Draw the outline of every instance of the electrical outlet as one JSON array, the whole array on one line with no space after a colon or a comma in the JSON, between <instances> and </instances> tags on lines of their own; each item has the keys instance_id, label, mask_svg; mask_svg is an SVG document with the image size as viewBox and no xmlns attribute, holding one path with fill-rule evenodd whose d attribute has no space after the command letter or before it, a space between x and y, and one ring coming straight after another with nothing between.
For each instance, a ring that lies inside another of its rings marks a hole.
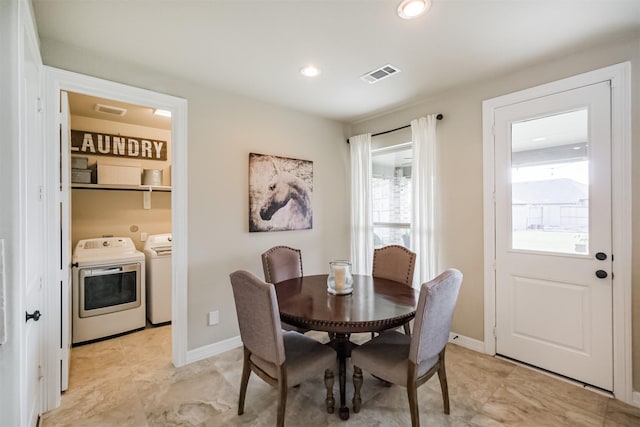
<instances>
[{"instance_id":1,"label":"electrical outlet","mask_svg":"<svg viewBox=\"0 0 640 427\"><path fill-rule=\"evenodd\" d=\"M148 237L148 233L146 232L141 232L140 235L140 240L141 242L145 242L146 241Z\"/></svg>"},{"instance_id":2,"label":"electrical outlet","mask_svg":"<svg viewBox=\"0 0 640 427\"><path fill-rule=\"evenodd\" d=\"M213 311L209 312L209 316L208 323L209 326L217 325L219 322L219 311L215 310L217 311Z\"/></svg>"}]
</instances>

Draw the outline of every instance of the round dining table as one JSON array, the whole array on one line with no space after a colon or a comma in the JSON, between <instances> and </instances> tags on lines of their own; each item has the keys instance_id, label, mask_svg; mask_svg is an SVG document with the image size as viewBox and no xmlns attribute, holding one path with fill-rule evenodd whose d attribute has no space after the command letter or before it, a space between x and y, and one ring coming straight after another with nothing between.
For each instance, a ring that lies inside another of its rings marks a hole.
<instances>
[{"instance_id":1,"label":"round dining table","mask_svg":"<svg viewBox=\"0 0 640 427\"><path fill-rule=\"evenodd\" d=\"M362 275L353 275L353 292L346 295L333 295L327 291L327 274L306 276L277 283L275 287L281 320L291 325L307 329L328 332L332 338L329 344L337 351L340 397L340 405L339 414L341 419L345 420L349 418L349 410L345 402L346 372L346 360L350 355L352 347L356 345L349 340L350 334L364 332L378 332L399 327L414 317L418 300L419 292L411 287L394 281Z\"/></svg>"}]
</instances>

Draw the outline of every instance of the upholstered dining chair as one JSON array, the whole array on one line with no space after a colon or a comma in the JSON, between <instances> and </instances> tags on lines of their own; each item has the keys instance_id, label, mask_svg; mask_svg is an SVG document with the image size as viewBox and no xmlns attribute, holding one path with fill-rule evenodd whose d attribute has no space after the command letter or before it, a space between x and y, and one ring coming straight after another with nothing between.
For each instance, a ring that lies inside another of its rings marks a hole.
<instances>
[{"instance_id":1,"label":"upholstered dining chair","mask_svg":"<svg viewBox=\"0 0 640 427\"><path fill-rule=\"evenodd\" d=\"M450 410L445 365L445 351L450 333L452 318L463 276L459 270L449 269L431 281L424 283L421 287L412 336L393 331L383 333L351 351L351 356L354 368L353 380L354 386L353 409L355 413L359 412L361 405L360 392L363 380L362 370L368 371L373 375L388 382L406 387L413 427L419 426L419 415L417 399L417 388L428 380L437 372L440 383L445 414L449 414Z\"/></svg>"},{"instance_id":2,"label":"upholstered dining chair","mask_svg":"<svg viewBox=\"0 0 640 427\"><path fill-rule=\"evenodd\" d=\"M294 278L303 277L301 250L281 245L275 246L265 252L261 255L265 280L268 283L276 284ZM282 322L282 329L289 331L296 331L304 334L310 330L301 328Z\"/></svg>"},{"instance_id":3,"label":"upholstered dining chair","mask_svg":"<svg viewBox=\"0 0 640 427\"><path fill-rule=\"evenodd\" d=\"M336 364L336 353L332 348L321 344L313 339L294 331L283 332L280 323L278 305L274 285L266 283L247 271L237 271L230 274L241 338L244 348L244 359L239 396L238 415L243 415L247 384L252 371L266 382L278 389L277 426L283 426L287 394L287 389L313 377L323 374L327 391L325 403L327 412L333 413L335 404L333 393L334 376L333 371Z\"/></svg>"},{"instance_id":4,"label":"upholstered dining chair","mask_svg":"<svg viewBox=\"0 0 640 427\"><path fill-rule=\"evenodd\" d=\"M392 280L396 282L402 283L408 286L412 286L416 257L415 253L400 245L390 245L374 250L373 261L372 276ZM404 330L407 335L410 335L410 327L408 322L404 324Z\"/></svg>"},{"instance_id":5,"label":"upholstered dining chair","mask_svg":"<svg viewBox=\"0 0 640 427\"><path fill-rule=\"evenodd\" d=\"M301 251L287 246L275 246L263 253L262 258L263 269L266 282L274 284L287 280L303 276Z\"/></svg>"}]
</instances>

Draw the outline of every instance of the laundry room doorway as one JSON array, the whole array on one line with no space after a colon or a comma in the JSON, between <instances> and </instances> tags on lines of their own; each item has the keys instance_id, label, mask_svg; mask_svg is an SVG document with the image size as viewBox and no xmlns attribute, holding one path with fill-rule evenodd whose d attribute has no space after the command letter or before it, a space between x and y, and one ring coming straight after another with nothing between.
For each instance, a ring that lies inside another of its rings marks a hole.
<instances>
[{"instance_id":1,"label":"laundry room doorway","mask_svg":"<svg viewBox=\"0 0 640 427\"><path fill-rule=\"evenodd\" d=\"M73 346L137 331L146 327L166 326L171 320L171 112L63 90L62 97L68 98L70 147L70 177L71 284L71 341ZM169 264L163 275L151 274L160 261ZM172 346L168 340L159 344L164 355ZM68 366L63 362L62 389L66 389L64 369ZM156 243L159 235L166 237L159 247ZM161 247L165 255L159 258L157 249ZM159 315L158 302L162 307L162 316Z\"/></svg>"},{"instance_id":2,"label":"laundry room doorway","mask_svg":"<svg viewBox=\"0 0 640 427\"><path fill-rule=\"evenodd\" d=\"M172 363L177 366L185 365L187 349L186 313L186 286L171 286L176 283L186 284L186 100L47 67L47 111L56 111L46 125L49 188L48 195L50 249L49 264L52 280L47 287L48 312L54 314L46 326L49 337L61 337L45 341L47 360L45 366L47 410L59 406L61 392L68 387L71 346L171 323L163 345L169 346ZM170 276L163 275L165 289L161 293L146 281L146 270L159 261L145 254L151 242L163 242L163 261L166 271L168 246ZM150 322L148 303L153 299L163 301L162 317L156 314Z\"/></svg>"}]
</instances>

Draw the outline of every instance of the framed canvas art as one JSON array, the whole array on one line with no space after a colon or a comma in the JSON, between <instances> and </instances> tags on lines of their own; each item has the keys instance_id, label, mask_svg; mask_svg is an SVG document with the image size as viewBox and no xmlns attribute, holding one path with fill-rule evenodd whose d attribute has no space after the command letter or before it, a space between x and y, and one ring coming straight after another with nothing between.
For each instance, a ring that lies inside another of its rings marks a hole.
<instances>
[{"instance_id":1,"label":"framed canvas art","mask_svg":"<svg viewBox=\"0 0 640 427\"><path fill-rule=\"evenodd\" d=\"M256 232L311 229L313 216L311 199L313 186L313 162L309 161L254 153L250 153L249 158L249 232Z\"/></svg>"}]
</instances>

